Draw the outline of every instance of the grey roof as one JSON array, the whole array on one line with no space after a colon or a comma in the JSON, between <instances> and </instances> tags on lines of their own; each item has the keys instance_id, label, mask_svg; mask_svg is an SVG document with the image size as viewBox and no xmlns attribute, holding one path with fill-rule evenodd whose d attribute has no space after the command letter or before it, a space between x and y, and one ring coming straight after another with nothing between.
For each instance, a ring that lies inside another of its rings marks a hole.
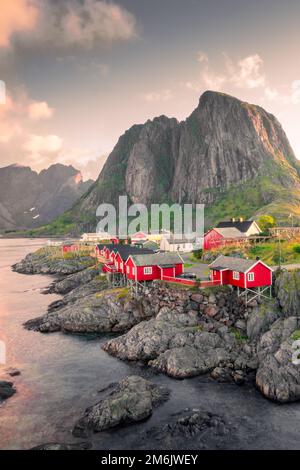
<instances>
[{"instance_id":1,"label":"grey roof","mask_svg":"<svg viewBox=\"0 0 300 470\"><path fill-rule=\"evenodd\" d=\"M222 228L217 227L217 228L213 229L216 231L220 234L225 238L240 238L245 237L244 233L241 232L241 231L234 227Z\"/></svg>"},{"instance_id":2,"label":"grey roof","mask_svg":"<svg viewBox=\"0 0 300 470\"><path fill-rule=\"evenodd\" d=\"M195 239L187 240L189 239L171 239L167 241L170 243L168 244L173 245L178 244L178 245L182 244L195 243Z\"/></svg>"},{"instance_id":3,"label":"grey roof","mask_svg":"<svg viewBox=\"0 0 300 470\"><path fill-rule=\"evenodd\" d=\"M219 270L225 269L234 270L240 272L247 272L253 265L257 263L257 260L251 260L234 257L232 257L221 255L212 263L208 266L212 269Z\"/></svg>"},{"instance_id":4,"label":"grey roof","mask_svg":"<svg viewBox=\"0 0 300 470\"><path fill-rule=\"evenodd\" d=\"M178 253L171 253L167 252L167 253L141 254L142 255L135 254L131 256L136 266L151 266L155 265L160 266L172 265L184 262Z\"/></svg>"},{"instance_id":5,"label":"grey roof","mask_svg":"<svg viewBox=\"0 0 300 470\"><path fill-rule=\"evenodd\" d=\"M217 228L231 228L233 227L239 230L240 232L245 233L246 233L253 223L255 223L255 221L249 220L242 221L238 220L234 221L226 221L220 222L217 226Z\"/></svg>"},{"instance_id":6,"label":"grey roof","mask_svg":"<svg viewBox=\"0 0 300 470\"><path fill-rule=\"evenodd\" d=\"M110 250L111 252L115 252L115 254L119 254L122 260L126 261L128 257L132 254L150 254L154 253L154 251L149 249L136 247L128 245L118 245L117 247Z\"/></svg>"}]
</instances>

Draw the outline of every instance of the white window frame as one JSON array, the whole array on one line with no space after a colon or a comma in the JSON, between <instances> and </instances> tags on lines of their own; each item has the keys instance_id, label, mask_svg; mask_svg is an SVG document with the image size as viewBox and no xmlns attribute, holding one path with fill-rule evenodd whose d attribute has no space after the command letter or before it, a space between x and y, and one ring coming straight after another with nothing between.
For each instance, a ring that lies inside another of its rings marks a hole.
<instances>
[{"instance_id":1,"label":"white window frame","mask_svg":"<svg viewBox=\"0 0 300 470\"><path fill-rule=\"evenodd\" d=\"M153 270L152 267L144 267L144 275L152 275Z\"/></svg>"},{"instance_id":2,"label":"white window frame","mask_svg":"<svg viewBox=\"0 0 300 470\"><path fill-rule=\"evenodd\" d=\"M135 275L135 267L132 267L132 275Z\"/></svg>"},{"instance_id":3,"label":"white window frame","mask_svg":"<svg viewBox=\"0 0 300 470\"><path fill-rule=\"evenodd\" d=\"M247 272L247 279L249 282L253 282L255 279L255 274L253 272L249 272L248 274Z\"/></svg>"},{"instance_id":4,"label":"white window frame","mask_svg":"<svg viewBox=\"0 0 300 470\"><path fill-rule=\"evenodd\" d=\"M120 269L123 270L123 262L120 262Z\"/></svg>"},{"instance_id":5,"label":"white window frame","mask_svg":"<svg viewBox=\"0 0 300 470\"><path fill-rule=\"evenodd\" d=\"M131 273L130 272L130 267L128 266L127 265L126 270L127 274Z\"/></svg>"},{"instance_id":6,"label":"white window frame","mask_svg":"<svg viewBox=\"0 0 300 470\"><path fill-rule=\"evenodd\" d=\"M237 271L233 271L233 279L236 280L240 280L240 273Z\"/></svg>"}]
</instances>

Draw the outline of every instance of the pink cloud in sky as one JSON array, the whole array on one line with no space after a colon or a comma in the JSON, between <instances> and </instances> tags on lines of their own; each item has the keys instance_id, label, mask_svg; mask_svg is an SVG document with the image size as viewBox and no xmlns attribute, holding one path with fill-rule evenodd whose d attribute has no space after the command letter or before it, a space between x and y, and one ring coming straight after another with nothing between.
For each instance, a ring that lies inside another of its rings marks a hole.
<instances>
[{"instance_id":1,"label":"pink cloud in sky","mask_svg":"<svg viewBox=\"0 0 300 470\"><path fill-rule=\"evenodd\" d=\"M35 28L38 17L38 10L35 4L30 0L0 0L0 47L9 47L11 38L14 33L22 31L29 31Z\"/></svg>"},{"instance_id":2,"label":"pink cloud in sky","mask_svg":"<svg viewBox=\"0 0 300 470\"><path fill-rule=\"evenodd\" d=\"M30 119L36 121L44 119L48 119L52 117L54 112L54 109L49 107L48 103L44 101L42 102L34 102L28 105L28 112Z\"/></svg>"}]
</instances>

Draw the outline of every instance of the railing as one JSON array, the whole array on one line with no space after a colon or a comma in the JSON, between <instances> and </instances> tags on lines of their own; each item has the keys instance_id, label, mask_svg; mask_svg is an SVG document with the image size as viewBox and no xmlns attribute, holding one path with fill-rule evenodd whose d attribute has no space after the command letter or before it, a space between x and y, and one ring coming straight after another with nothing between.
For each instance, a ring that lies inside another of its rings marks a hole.
<instances>
[{"instance_id":1,"label":"railing","mask_svg":"<svg viewBox=\"0 0 300 470\"><path fill-rule=\"evenodd\" d=\"M103 272L114 273L112 272L117 272L117 270L115 266L116 265L110 264L105 264L102 269Z\"/></svg>"},{"instance_id":2,"label":"railing","mask_svg":"<svg viewBox=\"0 0 300 470\"><path fill-rule=\"evenodd\" d=\"M198 286L199 288L203 288L213 286L220 285L220 281L214 281L210 280L204 281L200 281L189 279L179 278L168 276L163 276L162 279L163 281L181 284L181 285L192 286L190 287Z\"/></svg>"},{"instance_id":3,"label":"railing","mask_svg":"<svg viewBox=\"0 0 300 470\"><path fill-rule=\"evenodd\" d=\"M206 281L200 281L199 286L200 288L204 288L207 287L220 285L220 281L218 280L208 280Z\"/></svg>"}]
</instances>

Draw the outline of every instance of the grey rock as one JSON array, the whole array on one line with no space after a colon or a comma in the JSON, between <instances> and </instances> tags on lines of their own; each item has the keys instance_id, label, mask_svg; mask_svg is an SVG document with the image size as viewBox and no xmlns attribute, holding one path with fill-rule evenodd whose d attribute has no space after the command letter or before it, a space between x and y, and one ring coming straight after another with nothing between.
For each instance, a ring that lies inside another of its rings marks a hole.
<instances>
[{"instance_id":1,"label":"grey rock","mask_svg":"<svg viewBox=\"0 0 300 470\"><path fill-rule=\"evenodd\" d=\"M14 395L16 392L15 387L14 389L13 384L12 382L2 381L1 379L0 384L0 399L3 400L7 399Z\"/></svg>"},{"instance_id":2,"label":"grey rock","mask_svg":"<svg viewBox=\"0 0 300 470\"><path fill-rule=\"evenodd\" d=\"M84 417L78 422L74 429L73 433L77 436L82 434L87 428L97 432L123 425L141 421L149 417L152 413L153 409L168 399L169 393L167 389L156 385L138 376L129 376L116 385L107 397L95 405L86 410Z\"/></svg>"},{"instance_id":3,"label":"grey rock","mask_svg":"<svg viewBox=\"0 0 300 470\"><path fill-rule=\"evenodd\" d=\"M79 443L72 444L64 443L46 443L32 448L31 450L46 451L57 451L64 450L62 451L69 450L87 450L91 449L92 445L91 443L87 442L83 442Z\"/></svg>"},{"instance_id":4,"label":"grey rock","mask_svg":"<svg viewBox=\"0 0 300 470\"><path fill-rule=\"evenodd\" d=\"M259 366L256 377L256 383L261 392L267 397L278 402L285 403L300 400L300 372L299 365L293 364L292 359L293 350L292 346L293 342L293 333L299 330L300 325L300 321L299 317L290 317L284 320L282 319L276 321L269 330L261 338L258 347Z\"/></svg>"},{"instance_id":5,"label":"grey rock","mask_svg":"<svg viewBox=\"0 0 300 470\"><path fill-rule=\"evenodd\" d=\"M257 338L268 330L271 325L281 316L281 313L277 306L275 302L270 303L262 304L257 308L252 311L247 320L247 336L252 340Z\"/></svg>"}]
</instances>

